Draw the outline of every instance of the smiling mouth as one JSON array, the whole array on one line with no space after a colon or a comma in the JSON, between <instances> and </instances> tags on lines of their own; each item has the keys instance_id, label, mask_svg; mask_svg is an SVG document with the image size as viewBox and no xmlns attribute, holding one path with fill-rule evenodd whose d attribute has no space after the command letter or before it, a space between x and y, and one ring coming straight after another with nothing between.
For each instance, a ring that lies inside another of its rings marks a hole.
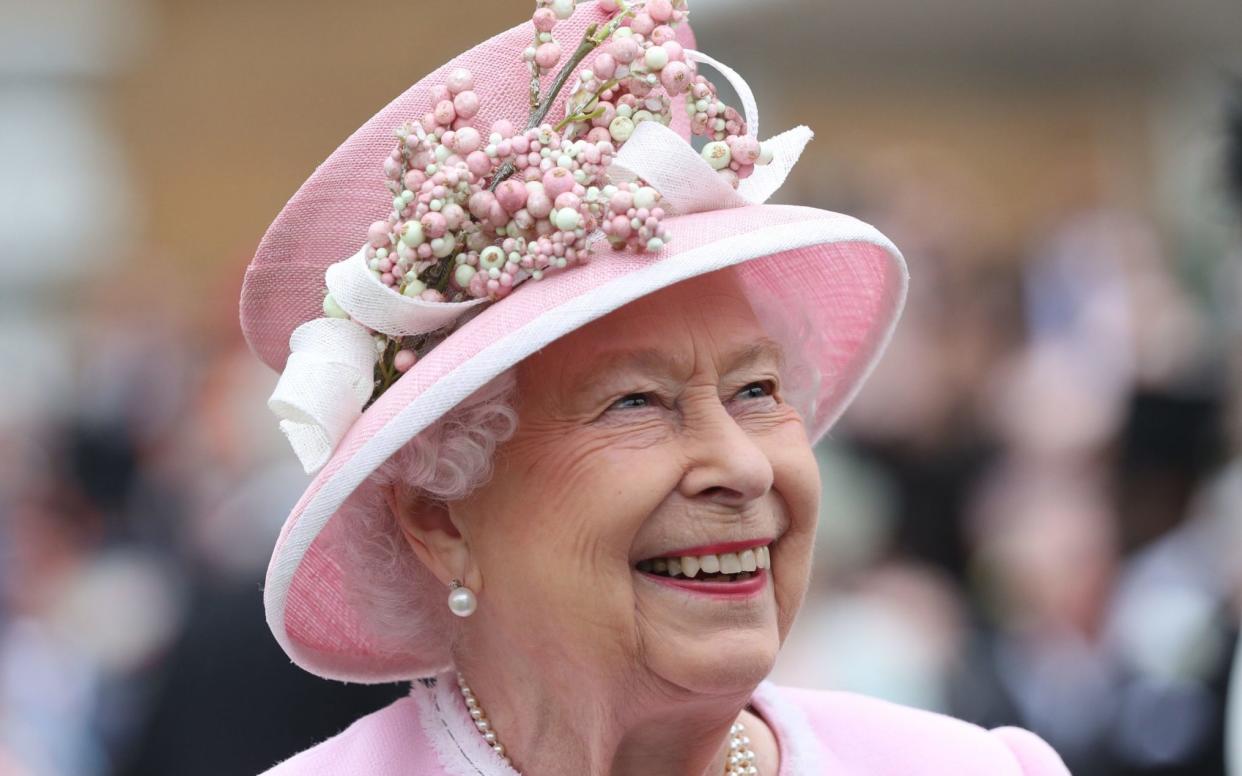
<instances>
[{"instance_id":1,"label":"smiling mouth","mask_svg":"<svg viewBox=\"0 0 1242 776\"><path fill-rule=\"evenodd\" d=\"M763 570L771 568L769 545L739 551L715 554L652 558L641 561L636 565L637 570L656 576L674 579L690 579L709 582L740 582L752 579Z\"/></svg>"}]
</instances>

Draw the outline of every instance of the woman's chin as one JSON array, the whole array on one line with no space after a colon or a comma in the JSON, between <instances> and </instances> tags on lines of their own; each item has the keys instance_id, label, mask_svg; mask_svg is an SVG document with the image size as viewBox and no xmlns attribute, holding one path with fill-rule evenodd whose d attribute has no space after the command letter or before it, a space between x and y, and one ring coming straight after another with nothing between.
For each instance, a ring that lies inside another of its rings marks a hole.
<instances>
[{"instance_id":1,"label":"woman's chin","mask_svg":"<svg viewBox=\"0 0 1242 776\"><path fill-rule=\"evenodd\" d=\"M768 676L774 665L780 644L775 629L747 629L743 631L715 635L710 638L698 638L685 634L661 638L658 647L648 647L649 666L671 684L697 694L709 696L748 693Z\"/></svg>"},{"instance_id":2,"label":"woman's chin","mask_svg":"<svg viewBox=\"0 0 1242 776\"><path fill-rule=\"evenodd\" d=\"M711 696L750 691L768 675L774 665L781 643L776 601L768 574L755 581L763 583L750 592L685 590L639 573L644 578L636 580L636 602L642 628L643 662L656 675L677 687Z\"/></svg>"}]
</instances>

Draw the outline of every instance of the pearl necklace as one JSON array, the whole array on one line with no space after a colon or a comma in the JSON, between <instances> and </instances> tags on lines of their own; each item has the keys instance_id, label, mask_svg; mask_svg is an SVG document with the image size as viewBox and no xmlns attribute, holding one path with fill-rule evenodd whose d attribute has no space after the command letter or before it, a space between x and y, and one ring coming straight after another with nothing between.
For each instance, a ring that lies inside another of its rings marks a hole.
<instances>
[{"instance_id":1,"label":"pearl necklace","mask_svg":"<svg viewBox=\"0 0 1242 776\"><path fill-rule=\"evenodd\" d=\"M725 765L725 776L758 776L756 753L749 747L750 739L745 734L745 729L741 722L734 722L730 728L729 741L729 751ZM467 707L468 712L475 725L493 751L499 756L506 765L513 766L504 746L499 740L489 721L463 676L458 671L457 680L459 689Z\"/></svg>"},{"instance_id":2,"label":"pearl necklace","mask_svg":"<svg viewBox=\"0 0 1242 776\"><path fill-rule=\"evenodd\" d=\"M755 752L749 747L750 739L745 734L745 729L741 722L735 722L731 727L729 740L730 746L729 754L726 760L725 776L758 776L757 759Z\"/></svg>"},{"instance_id":3,"label":"pearl necklace","mask_svg":"<svg viewBox=\"0 0 1242 776\"><path fill-rule=\"evenodd\" d=\"M457 679L458 686L465 702L470 716L475 725L491 748L503 761L507 765L512 765L510 758L507 756L505 748L499 741L486 716L460 672L457 672Z\"/></svg>"}]
</instances>

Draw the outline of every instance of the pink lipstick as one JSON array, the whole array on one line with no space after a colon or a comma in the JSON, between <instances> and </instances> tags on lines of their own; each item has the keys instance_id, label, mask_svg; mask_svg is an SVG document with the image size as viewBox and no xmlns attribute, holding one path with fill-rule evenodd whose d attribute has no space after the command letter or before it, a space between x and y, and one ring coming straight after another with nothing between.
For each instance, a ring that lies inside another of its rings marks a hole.
<instances>
[{"instance_id":1,"label":"pink lipstick","mask_svg":"<svg viewBox=\"0 0 1242 776\"><path fill-rule=\"evenodd\" d=\"M769 575L767 569L757 569L749 578L737 581L700 580L681 577L670 577L643 571L639 572L643 577L661 585L678 589L698 595L727 599L735 599L751 597L762 591L768 583Z\"/></svg>"}]
</instances>

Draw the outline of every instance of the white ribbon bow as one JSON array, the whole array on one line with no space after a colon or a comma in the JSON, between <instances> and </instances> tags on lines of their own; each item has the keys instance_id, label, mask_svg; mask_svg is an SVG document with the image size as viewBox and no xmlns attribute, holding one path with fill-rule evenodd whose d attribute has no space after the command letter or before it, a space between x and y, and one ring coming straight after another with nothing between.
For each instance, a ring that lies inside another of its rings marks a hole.
<instances>
[{"instance_id":1,"label":"white ribbon bow","mask_svg":"<svg viewBox=\"0 0 1242 776\"><path fill-rule=\"evenodd\" d=\"M330 265L325 274L328 291L351 319L321 318L302 323L291 335L289 358L267 406L280 418L280 425L308 475L317 472L328 460L344 435L358 418L374 390L374 371L379 351L372 331L397 336L410 336L434 331L450 324L468 310L486 301L481 299L455 303L433 302L402 296L383 284L368 267L364 248L349 258Z\"/></svg>"},{"instance_id":2,"label":"white ribbon bow","mask_svg":"<svg viewBox=\"0 0 1242 776\"><path fill-rule=\"evenodd\" d=\"M318 471L327 461L340 440L356 420L374 389L375 340L365 328L351 320L319 317L295 328L290 341L291 352L275 389L267 404L280 420L279 425L308 474Z\"/></svg>"},{"instance_id":3,"label":"white ribbon bow","mask_svg":"<svg viewBox=\"0 0 1242 776\"><path fill-rule=\"evenodd\" d=\"M800 125L762 142L772 154L771 163L755 166L751 175L740 182L737 190L728 184L685 139L659 122L647 121L639 124L614 158L609 174L616 180L642 179L660 193L663 207L671 214L684 215L692 213L762 204L781 186L814 134L808 127ZM759 122L757 103L746 81L733 69L699 51L687 50L686 55L689 60L710 65L721 73L733 87L742 103L748 134L757 138Z\"/></svg>"},{"instance_id":4,"label":"white ribbon bow","mask_svg":"<svg viewBox=\"0 0 1242 776\"><path fill-rule=\"evenodd\" d=\"M368 267L364 247L358 253L329 267L325 275L328 291L351 319L320 318L301 324L290 337L290 356L267 406L280 418L280 425L308 475L322 469L349 428L356 422L374 390L374 370L379 352L373 331L399 337L422 334L446 327L486 299L457 303L435 303L404 297L385 286ZM657 121L641 122L616 155L608 173L617 180L640 178L661 193L662 207L675 216L763 203L780 187L813 134L801 125L763 142L773 155L770 163L756 166L735 191L683 137ZM759 116L753 93L738 73L701 52L688 50L688 59L713 66L731 83L742 102L748 133L757 137Z\"/></svg>"}]
</instances>

